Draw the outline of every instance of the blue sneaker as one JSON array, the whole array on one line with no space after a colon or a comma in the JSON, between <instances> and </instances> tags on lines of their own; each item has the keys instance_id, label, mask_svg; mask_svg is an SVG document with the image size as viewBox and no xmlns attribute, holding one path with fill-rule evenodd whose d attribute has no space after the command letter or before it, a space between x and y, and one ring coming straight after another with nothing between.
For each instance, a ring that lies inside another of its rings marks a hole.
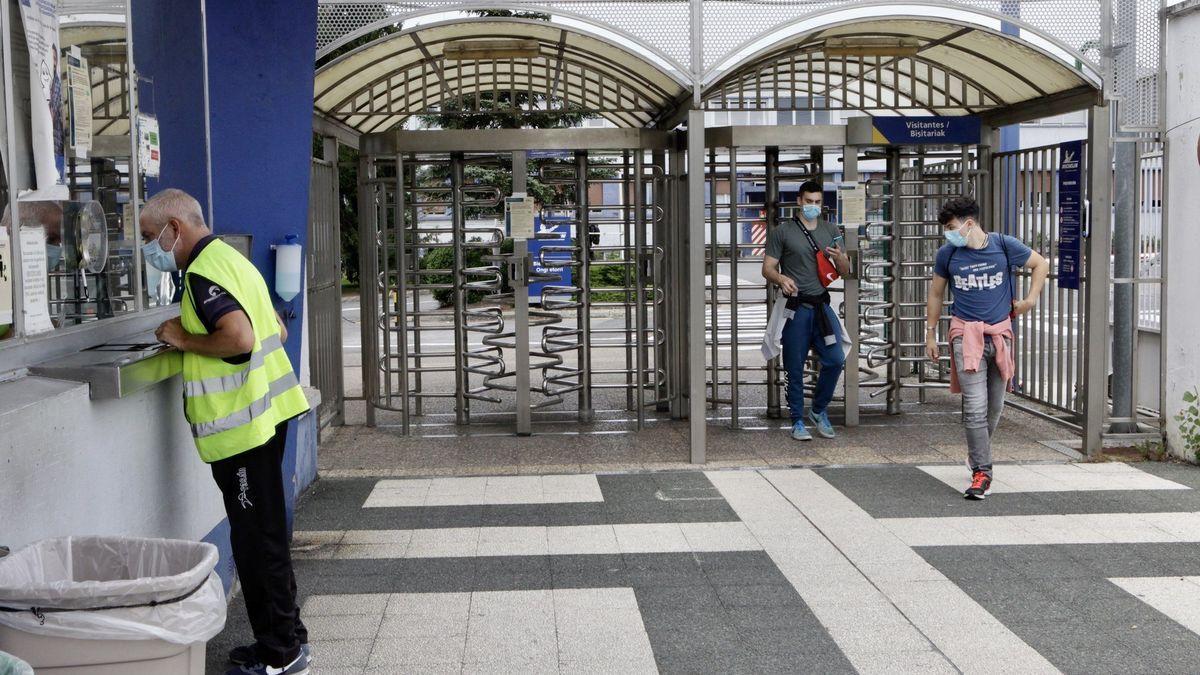
<instances>
[{"instance_id":1,"label":"blue sneaker","mask_svg":"<svg viewBox=\"0 0 1200 675\"><path fill-rule=\"evenodd\" d=\"M818 414L810 411L809 416L811 421L816 425L817 433L824 438L830 439L835 438L836 434L826 412Z\"/></svg>"},{"instance_id":2,"label":"blue sneaker","mask_svg":"<svg viewBox=\"0 0 1200 675\"><path fill-rule=\"evenodd\" d=\"M226 675L309 675L311 658L308 650L302 648L301 652L293 662L284 667L274 667L259 663L238 666L226 671Z\"/></svg>"},{"instance_id":3,"label":"blue sneaker","mask_svg":"<svg viewBox=\"0 0 1200 675\"><path fill-rule=\"evenodd\" d=\"M794 422L791 433L793 439L801 441L811 441L812 437L810 433L806 428L802 420L798 420Z\"/></svg>"}]
</instances>

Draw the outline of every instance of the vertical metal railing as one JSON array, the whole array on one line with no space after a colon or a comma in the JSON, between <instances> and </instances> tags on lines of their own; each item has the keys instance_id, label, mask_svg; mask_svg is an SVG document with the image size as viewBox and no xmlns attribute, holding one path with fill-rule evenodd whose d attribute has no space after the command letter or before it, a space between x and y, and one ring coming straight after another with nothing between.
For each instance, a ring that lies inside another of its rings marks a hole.
<instances>
[{"instance_id":1,"label":"vertical metal railing","mask_svg":"<svg viewBox=\"0 0 1200 675\"><path fill-rule=\"evenodd\" d=\"M996 231L1011 234L1050 260L1050 275L1036 309L1016 320L1015 332L1016 338L1017 392L1020 397L1050 408L1050 413L1013 401L1016 406L1076 428L1080 425L1083 367L1082 353L1085 319L1083 298L1086 291L1086 278L1081 277L1078 289L1064 289L1058 285L1059 235L1058 145L993 154L991 169L994 199L992 220ZM1023 268L1014 272L1017 283L1016 295L1022 298L1028 291L1031 273Z\"/></svg>"},{"instance_id":2,"label":"vertical metal railing","mask_svg":"<svg viewBox=\"0 0 1200 675\"><path fill-rule=\"evenodd\" d=\"M306 303L308 317L309 367L311 382L321 393L321 403L318 410L319 425L339 424L344 420L341 288L341 244L338 199L337 166L331 161L313 159L311 164Z\"/></svg>"}]
</instances>

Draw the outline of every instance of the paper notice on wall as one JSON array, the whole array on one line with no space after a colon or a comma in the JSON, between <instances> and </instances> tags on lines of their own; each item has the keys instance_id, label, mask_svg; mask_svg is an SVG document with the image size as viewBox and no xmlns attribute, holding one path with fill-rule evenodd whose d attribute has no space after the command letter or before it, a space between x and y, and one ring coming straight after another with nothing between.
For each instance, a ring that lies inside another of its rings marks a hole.
<instances>
[{"instance_id":1,"label":"paper notice on wall","mask_svg":"<svg viewBox=\"0 0 1200 675\"><path fill-rule=\"evenodd\" d=\"M156 118L148 115L138 114L138 132L139 166L142 173L147 177L159 177L161 155L160 146L159 130Z\"/></svg>"},{"instance_id":2,"label":"paper notice on wall","mask_svg":"<svg viewBox=\"0 0 1200 675\"><path fill-rule=\"evenodd\" d=\"M77 47L72 47L72 52L67 55L69 92L69 108L71 143L77 158L87 158L92 142L92 87L90 79L90 71L87 60L80 56Z\"/></svg>"},{"instance_id":3,"label":"paper notice on wall","mask_svg":"<svg viewBox=\"0 0 1200 675\"><path fill-rule=\"evenodd\" d=\"M840 203L839 210L841 217L841 223L845 225L849 224L860 225L866 223L866 197L865 186L854 182L839 184L836 189Z\"/></svg>"},{"instance_id":4,"label":"paper notice on wall","mask_svg":"<svg viewBox=\"0 0 1200 675\"><path fill-rule=\"evenodd\" d=\"M509 228L509 236L514 239L534 239L534 204L532 199L526 197L525 193L516 193L511 197L506 198L506 205Z\"/></svg>"},{"instance_id":5,"label":"paper notice on wall","mask_svg":"<svg viewBox=\"0 0 1200 675\"><path fill-rule=\"evenodd\" d=\"M128 242L135 242L136 238L135 233L137 225L134 220L133 209L133 202L127 201L122 206L123 241Z\"/></svg>"},{"instance_id":6,"label":"paper notice on wall","mask_svg":"<svg viewBox=\"0 0 1200 675\"><path fill-rule=\"evenodd\" d=\"M63 115L63 88L59 60L59 27L57 13L57 0L21 0L19 4L30 58L31 96L31 127L36 189L22 193L22 197L31 200L65 200L70 198L64 178L65 170Z\"/></svg>"},{"instance_id":7,"label":"paper notice on wall","mask_svg":"<svg viewBox=\"0 0 1200 675\"><path fill-rule=\"evenodd\" d=\"M11 248L7 228L0 227L0 336L4 335L13 321L12 304L12 271Z\"/></svg>"},{"instance_id":8,"label":"paper notice on wall","mask_svg":"<svg viewBox=\"0 0 1200 675\"><path fill-rule=\"evenodd\" d=\"M54 328L49 315L48 294L48 273L46 251L46 238L44 229L40 227L26 228L19 228L22 265L22 276L24 327L26 335L48 332Z\"/></svg>"}]
</instances>

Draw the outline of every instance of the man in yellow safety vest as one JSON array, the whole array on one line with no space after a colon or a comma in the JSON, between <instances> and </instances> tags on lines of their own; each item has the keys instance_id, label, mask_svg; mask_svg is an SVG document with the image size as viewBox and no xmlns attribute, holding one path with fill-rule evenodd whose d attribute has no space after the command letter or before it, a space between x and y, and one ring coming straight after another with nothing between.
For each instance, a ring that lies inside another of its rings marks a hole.
<instances>
[{"instance_id":1,"label":"man in yellow safety vest","mask_svg":"<svg viewBox=\"0 0 1200 675\"><path fill-rule=\"evenodd\" d=\"M296 586L289 553L282 468L288 422L310 410L283 346L288 332L274 309L263 275L242 254L214 236L206 224L198 201L181 190L167 188L147 201L139 217L145 262L165 272L182 271L183 296L179 318L166 321L156 331L157 338L183 353L184 407L201 460L209 463L229 517L232 550L256 643L234 649L229 656L236 667L228 672L262 675L300 675L309 671L308 635L296 607Z\"/></svg>"}]
</instances>

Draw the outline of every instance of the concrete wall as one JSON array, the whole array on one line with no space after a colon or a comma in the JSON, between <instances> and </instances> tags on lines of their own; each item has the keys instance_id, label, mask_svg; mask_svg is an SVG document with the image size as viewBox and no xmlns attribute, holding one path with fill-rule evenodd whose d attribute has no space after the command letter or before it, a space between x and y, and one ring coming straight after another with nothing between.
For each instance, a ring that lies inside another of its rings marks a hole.
<instances>
[{"instance_id":1,"label":"concrete wall","mask_svg":"<svg viewBox=\"0 0 1200 675\"><path fill-rule=\"evenodd\" d=\"M1200 67L1195 58L1195 46L1200 43L1200 5L1189 1L1176 7L1193 6L1186 14L1178 10L1169 19L1164 83L1166 97L1165 120L1168 161L1166 169L1168 196L1166 223L1167 238L1165 274L1167 278L1164 314L1167 319L1167 328L1164 340L1167 368L1165 403L1168 421L1168 447L1173 454L1195 461L1196 448L1187 446L1174 417L1190 405L1183 401L1183 396L1200 388L1200 350L1196 346L1200 328L1200 313L1195 311L1195 290L1200 287L1200 265L1194 264L1200 257L1200 237L1196 233L1197 215L1200 211L1200 96Z\"/></svg>"},{"instance_id":2,"label":"concrete wall","mask_svg":"<svg viewBox=\"0 0 1200 675\"><path fill-rule=\"evenodd\" d=\"M48 537L84 534L100 534L197 539L206 538L225 516L220 497L208 467L199 459L183 416L180 402L181 380L177 377L125 400L90 401L88 385L31 377L0 385L0 514L0 545L15 547Z\"/></svg>"}]
</instances>

